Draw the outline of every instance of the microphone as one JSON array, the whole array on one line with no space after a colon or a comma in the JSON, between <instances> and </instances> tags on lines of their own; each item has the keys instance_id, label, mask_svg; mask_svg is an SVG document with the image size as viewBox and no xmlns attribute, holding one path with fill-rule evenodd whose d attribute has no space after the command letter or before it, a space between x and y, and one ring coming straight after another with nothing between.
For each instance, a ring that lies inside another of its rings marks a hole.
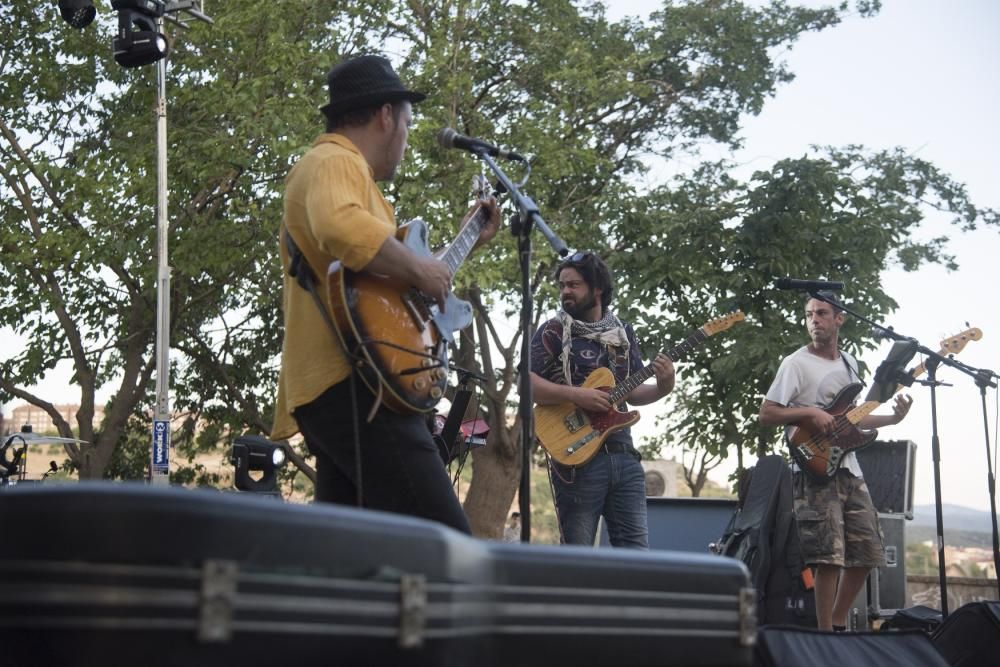
<instances>
[{"instance_id":1,"label":"microphone","mask_svg":"<svg viewBox=\"0 0 1000 667\"><path fill-rule=\"evenodd\" d=\"M892 326L889 326L887 331L881 328L875 327L870 328L870 337L877 339L887 339L894 338L893 333L894 330Z\"/></svg>"},{"instance_id":2,"label":"microphone","mask_svg":"<svg viewBox=\"0 0 1000 667\"><path fill-rule=\"evenodd\" d=\"M527 161L525 157L515 152L502 149L480 139L470 137L457 133L454 129L447 127L439 131L437 138L438 143L441 147L449 149L461 149L476 154L484 153L491 156L520 161Z\"/></svg>"},{"instance_id":3,"label":"microphone","mask_svg":"<svg viewBox=\"0 0 1000 667\"><path fill-rule=\"evenodd\" d=\"M776 289L817 291L824 290L842 290L844 286L844 282L833 281L811 280L805 280L789 278L780 278L775 281L775 285Z\"/></svg>"}]
</instances>

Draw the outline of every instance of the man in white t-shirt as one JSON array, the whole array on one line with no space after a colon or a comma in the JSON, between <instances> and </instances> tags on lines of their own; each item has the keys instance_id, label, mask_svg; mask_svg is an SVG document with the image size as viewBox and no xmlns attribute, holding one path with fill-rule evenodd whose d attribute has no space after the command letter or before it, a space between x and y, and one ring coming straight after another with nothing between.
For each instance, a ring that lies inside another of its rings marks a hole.
<instances>
[{"instance_id":1,"label":"man in white t-shirt","mask_svg":"<svg viewBox=\"0 0 1000 667\"><path fill-rule=\"evenodd\" d=\"M815 593L818 627L822 630L843 629L852 603L863 585L869 570L883 563L883 546L877 516L855 455L852 451L845 456L834 478L826 483L817 482L801 471L794 472L795 512L803 555L807 564L815 568ZM838 349L838 333L845 320L844 312L819 299L809 298L806 304L806 323L811 342L784 359L762 403L759 418L763 426L798 424L815 433L830 433L836 420L821 407L830 405L841 390L853 382L859 382L857 360ZM913 403L909 396L896 396L892 415L867 415L858 426L868 429L900 423Z\"/></svg>"}]
</instances>

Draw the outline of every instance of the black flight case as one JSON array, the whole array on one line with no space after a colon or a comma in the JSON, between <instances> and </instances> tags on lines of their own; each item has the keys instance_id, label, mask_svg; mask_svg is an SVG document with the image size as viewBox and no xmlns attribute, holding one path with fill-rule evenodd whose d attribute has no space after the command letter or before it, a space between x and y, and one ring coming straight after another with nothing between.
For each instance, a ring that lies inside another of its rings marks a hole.
<instances>
[{"instance_id":1,"label":"black flight case","mask_svg":"<svg viewBox=\"0 0 1000 667\"><path fill-rule=\"evenodd\" d=\"M333 665L556 666L750 665L756 632L754 597L744 565L734 559L686 554L493 543L468 537L431 522L373 511L325 505L295 505L247 494L142 485L87 482L62 485L21 485L0 491L0 665Z\"/></svg>"}]
</instances>

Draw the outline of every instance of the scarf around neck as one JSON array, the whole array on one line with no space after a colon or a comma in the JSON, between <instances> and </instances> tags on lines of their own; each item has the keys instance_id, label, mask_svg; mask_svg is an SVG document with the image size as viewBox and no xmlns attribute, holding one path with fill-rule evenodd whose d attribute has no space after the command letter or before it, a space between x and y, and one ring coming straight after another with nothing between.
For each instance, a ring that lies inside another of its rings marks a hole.
<instances>
[{"instance_id":1,"label":"scarf around neck","mask_svg":"<svg viewBox=\"0 0 1000 667\"><path fill-rule=\"evenodd\" d=\"M572 336L576 336L598 342L608 348L622 348L627 358L630 345L624 326L620 320L608 310L602 318L595 322L586 322L573 319L566 311L559 310L557 318L562 325L562 368L567 385L572 386L570 363ZM608 354L609 366L613 366L613 355ZM613 373L615 368L611 367Z\"/></svg>"}]
</instances>

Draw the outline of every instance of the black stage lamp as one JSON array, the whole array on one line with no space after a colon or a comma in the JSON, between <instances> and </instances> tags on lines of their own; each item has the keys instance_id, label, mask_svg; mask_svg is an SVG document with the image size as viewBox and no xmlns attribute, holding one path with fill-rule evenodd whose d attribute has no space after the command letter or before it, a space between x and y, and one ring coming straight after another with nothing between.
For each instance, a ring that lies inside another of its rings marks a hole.
<instances>
[{"instance_id":1,"label":"black stage lamp","mask_svg":"<svg viewBox=\"0 0 1000 667\"><path fill-rule=\"evenodd\" d=\"M137 67L155 62L165 57L169 51L166 36L159 32L154 19L164 15L165 5L161 0L113 0L112 7L119 12L119 23L117 35L113 41L113 54L116 62L124 67Z\"/></svg>"},{"instance_id":2,"label":"black stage lamp","mask_svg":"<svg viewBox=\"0 0 1000 667\"><path fill-rule=\"evenodd\" d=\"M233 445L231 461L235 468L234 483L238 490L277 495L277 471L284 465L286 458L284 450L280 445L261 436L245 435L236 438ZM258 471L262 474L258 480L250 476L251 471Z\"/></svg>"},{"instance_id":3,"label":"black stage lamp","mask_svg":"<svg viewBox=\"0 0 1000 667\"><path fill-rule=\"evenodd\" d=\"M82 29L89 25L94 19L96 15L96 9L93 4L92 0L59 0L58 5L62 18L72 27L78 29Z\"/></svg>"}]
</instances>

